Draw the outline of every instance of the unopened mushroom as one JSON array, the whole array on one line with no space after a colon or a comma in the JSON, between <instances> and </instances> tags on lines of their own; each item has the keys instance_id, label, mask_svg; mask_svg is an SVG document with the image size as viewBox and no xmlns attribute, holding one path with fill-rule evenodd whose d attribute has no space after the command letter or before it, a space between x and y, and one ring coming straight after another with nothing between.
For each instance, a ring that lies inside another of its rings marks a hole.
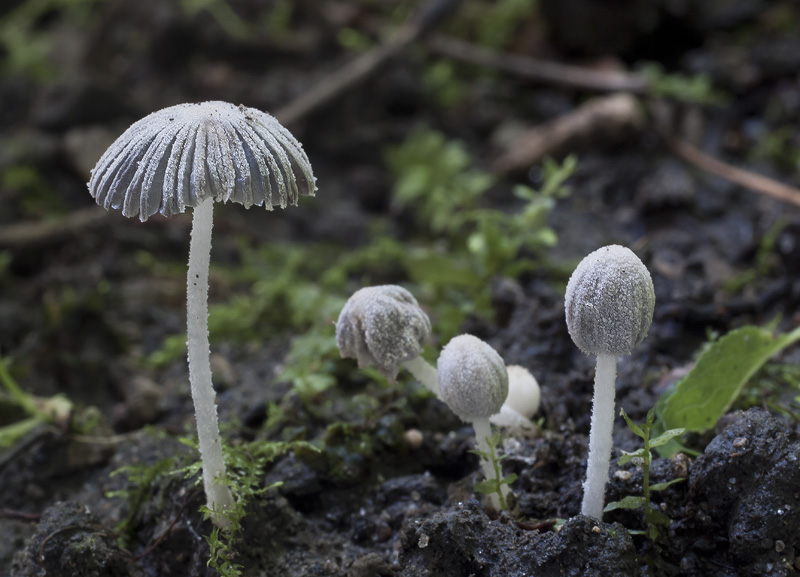
<instances>
[{"instance_id":1,"label":"unopened mushroom","mask_svg":"<svg viewBox=\"0 0 800 577\"><path fill-rule=\"evenodd\" d=\"M214 201L235 202L245 206L262 205L269 210L276 206L296 205L300 195L313 195L316 189L310 163L301 145L274 117L255 109L219 101L195 104L180 104L153 113L133 124L105 152L93 170L88 184L90 192L100 206L121 210L126 217L138 216L141 222L158 212L167 217L194 207L187 280L187 338L189 373L196 416L205 490L213 521L222 528L228 524L224 514L234 503L229 487L218 481L227 475L221 448L214 392L211 380L207 318L208 277Z\"/></svg>"},{"instance_id":2,"label":"unopened mushroom","mask_svg":"<svg viewBox=\"0 0 800 577\"><path fill-rule=\"evenodd\" d=\"M490 345L473 335L464 334L455 337L443 348L437 363L441 398L460 419L471 424L475 433L477 450L485 454L490 454L490 448L487 440L491 437L490 417L500 412L502 406L508 394L508 373L502 358ZM492 480L495 474L493 464L488 460L481 457L481 466L487 480ZM499 498L493 494L488 497L495 508L499 508ZM508 491L508 485L500 485L505 497Z\"/></svg>"},{"instance_id":3,"label":"unopened mushroom","mask_svg":"<svg viewBox=\"0 0 800 577\"><path fill-rule=\"evenodd\" d=\"M490 418L490 422L497 426L503 427L515 433L521 433L535 429L530 419L539 409L541 398L541 392L538 382L530 371L524 367L517 365L509 365L507 369L508 377L508 395L499 412Z\"/></svg>"},{"instance_id":4,"label":"unopened mushroom","mask_svg":"<svg viewBox=\"0 0 800 577\"><path fill-rule=\"evenodd\" d=\"M360 368L375 367L393 383L401 366L405 368L428 389L438 395L439 388L436 370L420 354L431 333L430 320L411 293L399 285L381 285L359 289L348 300L342 310L336 323L336 341L342 358L356 358Z\"/></svg>"},{"instance_id":5,"label":"unopened mushroom","mask_svg":"<svg viewBox=\"0 0 800 577\"><path fill-rule=\"evenodd\" d=\"M653 283L646 267L630 249L617 245L610 245L594 251L580 262L568 282L565 299L566 320L570 335L577 347L585 353L597 356L587 470L581 513L601 520L604 506L604 492L607 481L612 444L616 369L617 357L630 354L645 338L653 318L655 299Z\"/></svg>"}]
</instances>

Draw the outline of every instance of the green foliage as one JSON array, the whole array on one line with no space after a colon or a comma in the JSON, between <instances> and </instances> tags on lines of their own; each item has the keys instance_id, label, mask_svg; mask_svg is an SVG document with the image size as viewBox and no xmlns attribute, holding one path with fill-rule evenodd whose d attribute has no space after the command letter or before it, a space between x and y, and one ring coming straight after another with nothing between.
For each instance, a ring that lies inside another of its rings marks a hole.
<instances>
[{"instance_id":1,"label":"green foliage","mask_svg":"<svg viewBox=\"0 0 800 577\"><path fill-rule=\"evenodd\" d=\"M775 336L771 330L753 326L745 326L734 330L706 347L689 373L672 389L660 397L656 405L658 420L656 433L668 429L683 428L689 431L701 432L713 427L721 416L728 410L747 382L771 357L800 339L800 328L780 336ZM661 446L658 451L662 456L669 457L682 449L677 440Z\"/></svg>"},{"instance_id":2,"label":"green foliage","mask_svg":"<svg viewBox=\"0 0 800 577\"><path fill-rule=\"evenodd\" d=\"M254 30L250 24L236 13L226 0L180 0L179 3L181 8L187 15L192 16L200 12L206 12L212 16L226 33L231 37L241 40L248 40L253 38L254 34Z\"/></svg>"},{"instance_id":3,"label":"green foliage","mask_svg":"<svg viewBox=\"0 0 800 577\"><path fill-rule=\"evenodd\" d=\"M745 270L725 282L724 289L729 292L736 293L750 286L759 279L770 278L773 270L777 267L779 262L775 253L775 247L778 237L788 223L785 218L778 218L764 234L760 240L754 260L754 266Z\"/></svg>"},{"instance_id":4,"label":"green foliage","mask_svg":"<svg viewBox=\"0 0 800 577\"><path fill-rule=\"evenodd\" d=\"M522 209L510 214L488 209L478 209L466 215L464 220L475 226L475 231L468 237L467 244L470 251L477 259L480 271L487 276L502 275L516 278L522 272L536 266L534 261L520 257L522 251L532 254L555 245L557 241L556 233L546 225L546 219L558 198L563 198L570 192L564 183L574 171L577 165L577 157L569 156L561 165L550 159L545 159L543 166L544 185L540 192L523 185L516 186L513 191L516 197L526 202Z\"/></svg>"},{"instance_id":5,"label":"green foliage","mask_svg":"<svg viewBox=\"0 0 800 577\"><path fill-rule=\"evenodd\" d=\"M651 434L654 425L655 409L651 409L648 413L645 422L640 426L635 424L628 416L622 408L621 413L631 431L643 440L643 448L633 452L625 452L619 460L619 466L623 465L634 459L641 459L643 471L643 496L627 496L620 501L612 502L606 505L604 513L618 509L636 509L643 508L648 529L645 533L651 541L655 542L661 529L666 529L672 521L664 514L651 506L651 492L664 490L671 485L685 480L681 478L662 483L650 484L649 479L652 454L652 449L663 446L676 437L684 433L685 429L673 429L665 431L652 439ZM631 533L643 533L632 529Z\"/></svg>"},{"instance_id":6,"label":"green foliage","mask_svg":"<svg viewBox=\"0 0 800 577\"><path fill-rule=\"evenodd\" d=\"M57 71L49 59L53 48L53 39L49 30L39 25L49 13L61 12L64 18L80 25L84 25L90 21L94 7L104 0L25 0L0 18L0 52L5 56L0 65L0 70L5 73L23 74L37 81L45 81Z\"/></svg>"},{"instance_id":7,"label":"green foliage","mask_svg":"<svg viewBox=\"0 0 800 577\"><path fill-rule=\"evenodd\" d=\"M210 555L207 565L217 570L221 577L237 577L242 574L244 567L235 562L236 545L241 537L241 521L245 517L247 505L271 489L280 486L280 482L264 485L263 480L266 469L276 458L292 450L319 451L314 446L303 441L277 442L258 439L250 442L233 445L227 443L222 446L227 469L226 479L217 479L230 487L235 499L234 508L225 511L225 516L231 523L224 531L214 526L210 535L204 536L210 547ZM202 484L200 461L178 470L187 478L195 478L195 484ZM196 440L183 438L182 442L197 449ZM207 519L213 512L204 505L201 509Z\"/></svg>"},{"instance_id":8,"label":"green foliage","mask_svg":"<svg viewBox=\"0 0 800 577\"><path fill-rule=\"evenodd\" d=\"M800 151L797 146L797 140L798 128L797 123L775 127L769 130L765 130L763 135L755 143L749 155L752 162L769 161L779 170L790 173L795 172L800 166Z\"/></svg>"},{"instance_id":9,"label":"green foliage","mask_svg":"<svg viewBox=\"0 0 800 577\"><path fill-rule=\"evenodd\" d=\"M0 394L0 407L7 407L17 414L22 413L27 417L15 419L10 423L0 427L0 447L4 448L12 446L39 425L44 424L53 425L63 430L67 427L72 416L74 407L72 402L61 394L46 398L35 397L23 390L12 376L7 367L8 361L0 357L0 383L5 390L5 394Z\"/></svg>"},{"instance_id":10,"label":"green foliage","mask_svg":"<svg viewBox=\"0 0 800 577\"><path fill-rule=\"evenodd\" d=\"M489 3L482 0L466 0L460 8L453 21L449 26L452 34L475 42L487 48L494 49L502 49L507 47L510 41L514 39L515 34L526 21L533 17L538 7L538 0L497 0Z\"/></svg>"},{"instance_id":11,"label":"green foliage","mask_svg":"<svg viewBox=\"0 0 800 577\"><path fill-rule=\"evenodd\" d=\"M106 498L122 498L126 500L128 507L127 515L115 526L115 532L120 535L121 545L126 546L132 537L139 522L142 509L147 502L152 498L164 482L174 471L177 461L175 457L167 457L150 464L136 464L123 466L113 471L110 476L124 475L127 480L127 486L123 489L106 492Z\"/></svg>"},{"instance_id":12,"label":"green foliage","mask_svg":"<svg viewBox=\"0 0 800 577\"><path fill-rule=\"evenodd\" d=\"M464 145L457 141L447 141L442 133L429 130L417 130L408 137L405 142L388 150L386 154L386 163L395 178L393 190L393 199L399 206L412 208L423 226L435 233L457 233L461 225L460 212L475 207L477 199L493 185L495 179L486 172L473 168L473 163Z\"/></svg>"},{"instance_id":13,"label":"green foliage","mask_svg":"<svg viewBox=\"0 0 800 577\"><path fill-rule=\"evenodd\" d=\"M666 73L661 65L650 61L641 68L640 73L647 80L649 93L656 97L673 99L685 102L707 105L722 105L726 103L727 97L719 91L715 90L709 78L705 75L685 76L687 75Z\"/></svg>"},{"instance_id":14,"label":"green foliage","mask_svg":"<svg viewBox=\"0 0 800 577\"><path fill-rule=\"evenodd\" d=\"M321 326L316 324L309 332L293 338L290 349L282 369L277 377L278 380L291 382L293 390L305 401L309 401L314 397L336 384L336 379L333 374L336 362L340 355L336 343L333 324Z\"/></svg>"},{"instance_id":15,"label":"green foliage","mask_svg":"<svg viewBox=\"0 0 800 577\"><path fill-rule=\"evenodd\" d=\"M496 450L500 442L501 434L498 432L486 439L489 449L488 453L477 450L471 450L470 452L491 463L494 471L494 478L476 482L474 486L474 491L484 494L496 494L499 498L500 505L502 510L509 510L501 487L514 483L518 476L514 473L502 478L502 471L500 463L507 455L498 456Z\"/></svg>"}]
</instances>

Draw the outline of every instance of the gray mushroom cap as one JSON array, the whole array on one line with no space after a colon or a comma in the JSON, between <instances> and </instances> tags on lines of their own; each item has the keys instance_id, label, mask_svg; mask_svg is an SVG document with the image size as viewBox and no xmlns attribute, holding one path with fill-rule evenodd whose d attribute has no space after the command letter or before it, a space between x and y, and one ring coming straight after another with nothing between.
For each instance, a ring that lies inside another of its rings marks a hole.
<instances>
[{"instance_id":1,"label":"gray mushroom cap","mask_svg":"<svg viewBox=\"0 0 800 577\"><path fill-rule=\"evenodd\" d=\"M464 334L453 338L443 349L437 363L441 396L453 412L465 421L487 418L499 412L508 395L508 373L503 359L490 345L472 335Z\"/></svg>"},{"instance_id":2,"label":"gray mushroom cap","mask_svg":"<svg viewBox=\"0 0 800 577\"><path fill-rule=\"evenodd\" d=\"M401 363L419 356L431 333L430 320L411 293L402 287L395 285L383 285L359 289L348 300L341 312L336 324L336 341L342 358L356 358L360 368L374 366L391 381L395 379Z\"/></svg>"},{"instance_id":3,"label":"gray mushroom cap","mask_svg":"<svg viewBox=\"0 0 800 577\"><path fill-rule=\"evenodd\" d=\"M566 319L569 333L577 347L587 354L627 355L645 338L653 318L655 299L654 288L649 272L643 263L630 249L617 245L610 245L599 249L586 256L578 265L568 282L565 299Z\"/></svg>"},{"instance_id":4,"label":"gray mushroom cap","mask_svg":"<svg viewBox=\"0 0 800 577\"><path fill-rule=\"evenodd\" d=\"M273 206L295 205L300 195L313 195L316 187L310 163L300 143L273 117L256 109L220 101L210 101L196 104L181 104L157 111L134 123L108 148L92 171L88 187L96 202L105 208L121 209L126 217L138 216L142 222L157 212L169 217L211 196L217 201L240 203L245 206L262 205L271 210Z\"/></svg>"}]
</instances>

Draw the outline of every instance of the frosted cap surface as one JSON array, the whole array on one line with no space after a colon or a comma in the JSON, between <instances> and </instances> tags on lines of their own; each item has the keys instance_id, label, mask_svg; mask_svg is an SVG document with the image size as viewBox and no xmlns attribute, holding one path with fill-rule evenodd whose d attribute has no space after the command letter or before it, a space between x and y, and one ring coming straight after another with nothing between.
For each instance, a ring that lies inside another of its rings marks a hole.
<instances>
[{"instance_id":1,"label":"frosted cap surface","mask_svg":"<svg viewBox=\"0 0 800 577\"><path fill-rule=\"evenodd\" d=\"M220 101L176 105L153 113L134 123L108 148L92 171L88 187L98 204L106 208L120 209L126 217L138 216L142 222L157 212L169 217L211 196L217 201L240 203L246 207L263 205L270 210L275 206L295 205L300 195L314 195L316 186L310 163L300 143L273 116L255 109Z\"/></svg>"},{"instance_id":2,"label":"frosted cap surface","mask_svg":"<svg viewBox=\"0 0 800 577\"><path fill-rule=\"evenodd\" d=\"M578 265L568 282L565 299L566 320L570 336L578 348L588 354L628 355L645 338L653 318L655 299L654 288L649 272L643 263L630 249L617 245L610 245L599 249L586 256Z\"/></svg>"},{"instance_id":3,"label":"frosted cap surface","mask_svg":"<svg viewBox=\"0 0 800 577\"><path fill-rule=\"evenodd\" d=\"M437 366L441 396L453 412L463 420L468 421L489 417L499 412L508 394L508 374L503 359L490 345L473 335L463 334L455 337L445 346L440 355Z\"/></svg>"},{"instance_id":4,"label":"frosted cap surface","mask_svg":"<svg viewBox=\"0 0 800 577\"><path fill-rule=\"evenodd\" d=\"M396 377L400 363L418 357L431 333L431 326L429 318L409 291L397 285L383 285L359 289L348 300L342 310L336 323L336 341L342 358L356 358L360 368L375 367L392 382Z\"/></svg>"}]
</instances>

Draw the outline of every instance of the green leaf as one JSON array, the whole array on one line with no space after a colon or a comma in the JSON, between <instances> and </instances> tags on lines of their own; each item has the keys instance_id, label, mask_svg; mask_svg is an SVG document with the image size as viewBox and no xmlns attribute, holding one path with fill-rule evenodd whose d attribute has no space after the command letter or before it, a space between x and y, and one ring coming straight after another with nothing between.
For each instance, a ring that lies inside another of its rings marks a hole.
<instances>
[{"instance_id":1,"label":"green leaf","mask_svg":"<svg viewBox=\"0 0 800 577\"><path fill-rule=\"evenodd\" d=\"M660 491L664 490L671 485L680 482L685 481L685 478L678 478L667 482L659 483L650 485L650 491Z\"/></svg>"},{"instance_id":2,"label":"green leaf","mask_svg":"<svg viewBox=\"0 0 800 577\"><path fill-rule=\"evenodd\" d=\"M496 479L492 479L490 480L485 480L476 482L473 487L475 491L484 494L492 494L496 492L498 487L498 483Z\"/></svg>"},{"instance_id":3,"label":"green leaf","mask_svg":"<svg viewBox=\"0 0 800 577\"><path fill-rule=\"evenodd\" d=\"M675 437L682 435L686 430L685 428L678 428L676 429L671 429L660 434L656 437L650 441L650 447L652 448L660 446L665 444Z\"/></svg>"},{"instance_id":4,"label":"green leaf","mask_svg":"<svg viewBox=\"0 0 800 577\"><path fill-rule=\"evenodd\" d=\"M638 436L645 439L645 434L643 430L629 418L623 408L620 408L620 413L623 417L631 431Z\"/></svg>"},{"instance_id":5,"label":"green leaf","mask_svg":"<svg viewBox=\"0 0 800 577\"><path fill-rule=\"evenodd\" d=\"M636 451L632 452L623 451L622 450L623 454L618 461L619 466L626 464L635 458L644 458L646 453L646 448L641 448Z\"/></svg>"},{"instance_id":6,"label":"green leaf","mask_svg":"<svg viewBox=\"0 0 800 577\"><path fill-rule=\"evenodd\" d=\"M513 483L517 480L518 476L516 473L511 473L504 478L500 482L501 485L509 485Z\"/></svg>"},{"instance_id":7,"label":"green leaf","mask_svg":"<svg viewBox=\"0 0 800 577\"><path fill-rule=\"evenodd\" d=\"M655 428L659 431L681 428L691 431L701 432L713 427L717 421L730 407L746 382L772 356L800 339L800 327L787 334L776 337L768 330L753 326L746 326L732 331L707 347L686 377L679 382L672 391L661 397L657 404L658 421ZM666 443L657 451L664 457L673 456L681 447L676 443Z\"/></svg>"},{"instance_id":8,"label":"green leaf","mask_svg":"<svg viewBox=\"0 0 800 577\"><path fill-rule=\"evenodd\" d=\"M625 496L622 500L608 503L604 509L604 512L609 512L618 509L636 509L642 506L645 502L644 497L634 496Z\"/></svg>"}]
</instances>

